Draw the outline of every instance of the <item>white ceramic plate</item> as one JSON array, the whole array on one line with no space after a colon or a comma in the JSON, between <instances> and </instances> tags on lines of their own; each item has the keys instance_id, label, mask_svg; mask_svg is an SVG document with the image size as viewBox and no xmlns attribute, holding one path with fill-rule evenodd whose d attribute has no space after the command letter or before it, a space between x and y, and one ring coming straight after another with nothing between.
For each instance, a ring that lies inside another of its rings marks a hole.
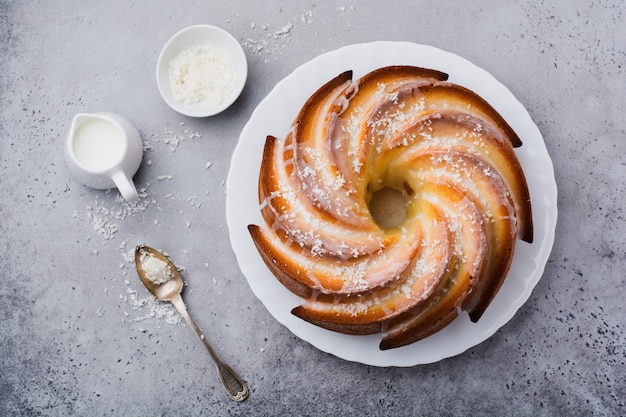
<instances>
[{"instance_id":1,"label":"white ceramic plate","mask_svg":"<svg viewBox=\"0 0 626 417\"><path fill-rule=\"evenodd\" d=\"M347 360L378 366L409 366L435 362L461 353L485 340L511 319L528 298L542 274L553 244L557 215L557 192L552 163L540 133L522 104L517 101L510 91L487 72L459 56L428 46L402 42L377 42L348 46L319 56L298 68L279 83L258 106L243 130L233 156L227 183L226 213L231 242L241 269L253 291L273 316L299 337L320 349ZM499 292L478 323L472 323L465 313L438 333L408 346L385 351L378 350L381 335L361 336L343 335L314 326L290 314L291 309L300 304L300 299L285 289L265 266L255 247L247 229L247 224L259 224L263 222L257 199L258 174L265 138L269 134L279 137L286 134L297 113L308 97L323 84L345 70L353 70L355 79L376 68L394 64L422 66L448 72L450 81L471 89L491 103L518 133L524 143L516 152L526 174L531 195L534 224L534 241L531 245L519 240L509 274Z\"/></svg>"},{"instance_id":2,"label":"white ceramic plate","mask_svg":"<svg viewBox=\"0 0 626 417\"><path fill-rule=\"evenodd\" d=\"M193 117L206 117L220 113L230 106L240 95L245 85L247 77L247 60L242 47L236 39L229 33L218 27L210 25L194 25L181 30L171 37L161 51L157 62L156 75L157 85L160 93L165 102L173 109L182 114ZM226 51L232 55L235 61L237 76L236 82L228 97L216 106L213 101L207 100L192 104L188 104L176 101L170 89L169 82L169 63L181 53L193 47L203 47L212 46Z\"/></svg>"}]
</instances>

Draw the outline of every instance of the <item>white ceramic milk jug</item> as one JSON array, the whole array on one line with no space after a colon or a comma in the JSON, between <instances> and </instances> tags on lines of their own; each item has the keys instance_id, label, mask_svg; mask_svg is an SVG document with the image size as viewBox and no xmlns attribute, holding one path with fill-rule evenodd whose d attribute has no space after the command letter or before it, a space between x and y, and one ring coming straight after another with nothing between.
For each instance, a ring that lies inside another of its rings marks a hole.
<instances>
[{"instance_id":1,"label":"white ceramic milk jug","mask_svg":"<svg viewBox=\"0 0 626 417\"><path fill-rule=\"evenodd\" d=\"M123 197L130 202L138 200L138 194L132 178L140 166L143 154L143 145L138 131L129 120L115 113L103 112L88 114L84 113L75 115L65 145L66 158L70 171L76 179L85 185L98 189L107 189L117 187Z\"/></svg>"}]
</instances>

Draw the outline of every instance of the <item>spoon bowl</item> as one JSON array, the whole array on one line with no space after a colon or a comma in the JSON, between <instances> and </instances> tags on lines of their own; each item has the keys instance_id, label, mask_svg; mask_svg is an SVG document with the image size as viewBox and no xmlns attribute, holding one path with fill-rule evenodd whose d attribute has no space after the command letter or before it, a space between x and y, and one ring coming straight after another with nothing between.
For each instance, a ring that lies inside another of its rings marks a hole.
<instances>
[{"instance_id":1,"label":"spoon bowl","mask_svg":"<svg viewBox=\"0 0 626 417\"><path fill-rule=\"evenodd\" d=\"M141 245L136 247L135 256L135 263L140 280L149 292L157 299L161 301L170 301L182 292L183 284L183 280L179 271L173 263L163 254L156 250L144 245ZM167 281L163 283L157 283L150 279L148 274L144 269L142 263L146 256L151 256L165 263L169 269L171 278Z\"/></svg>"},{"instance_id":2,"label":"spoon bowl","mask_svg":"<svg viewBox=\"0 0 626 417\"><path fill-rule=\"evenodd\" d=\"M221 360L204 335L189 314L181 296L183 285L182 276L176 267L165 255L154 249L144 245L138 245L135 250L135 263L139 278L149 292L154 295L156 299L170 302L187 322L194 333L203 344L216 366L218 375L228 394L231 399L238 402L244 401L249 396L249 389L241 377ZM155 272L155 263L157 268Z\"/></svg>"}]
</instances>

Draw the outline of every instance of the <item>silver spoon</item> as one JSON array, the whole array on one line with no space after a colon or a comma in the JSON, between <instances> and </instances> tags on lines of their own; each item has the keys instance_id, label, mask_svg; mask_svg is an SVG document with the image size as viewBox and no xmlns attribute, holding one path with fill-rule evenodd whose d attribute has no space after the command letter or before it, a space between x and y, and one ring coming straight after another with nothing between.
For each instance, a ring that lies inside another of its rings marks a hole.
<instances>
[{"instance_id":1,"label":"silver spoon","mask_svg":"<svg viewBox=\"0 0 626 417\"><path fill-rule=\"evenodd\" d=\"M215 363L219 377L225 387L230 398L238 402L244 401L249 396L249 391L245 382L227 365L218 356L189 314L183 301L181 295L183 284L182 278L178 270L168 258L156 250L144 245L138 245L135 251L135 262L137 271L140 279L149 292L155 296L158 300L171 302L176 309L187 322L195 334L201 341ZM166 263L169 267L169 275L164 283L156 283L149 277L149 273L144 270L143 262L144 256L152 256Z\"/></svg>"}]
</instances>

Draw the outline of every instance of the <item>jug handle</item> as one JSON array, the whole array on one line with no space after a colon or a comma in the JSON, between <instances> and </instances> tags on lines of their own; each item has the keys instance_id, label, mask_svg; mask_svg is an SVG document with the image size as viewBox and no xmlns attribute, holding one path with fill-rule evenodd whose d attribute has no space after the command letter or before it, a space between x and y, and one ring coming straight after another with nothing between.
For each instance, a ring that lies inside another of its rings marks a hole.
<instances>
[{"instance_id":1,"label":"jug handle","mask_svg":"<svg viewBox=\"0 0 626 417\"><path fill-rule=\"evenodd\" d=\"M121 171L113 174L112 178L123 198L130 203L135 203L138 199L138 194L135 186L131 180Z\"/></svg>"}]
</instances>

